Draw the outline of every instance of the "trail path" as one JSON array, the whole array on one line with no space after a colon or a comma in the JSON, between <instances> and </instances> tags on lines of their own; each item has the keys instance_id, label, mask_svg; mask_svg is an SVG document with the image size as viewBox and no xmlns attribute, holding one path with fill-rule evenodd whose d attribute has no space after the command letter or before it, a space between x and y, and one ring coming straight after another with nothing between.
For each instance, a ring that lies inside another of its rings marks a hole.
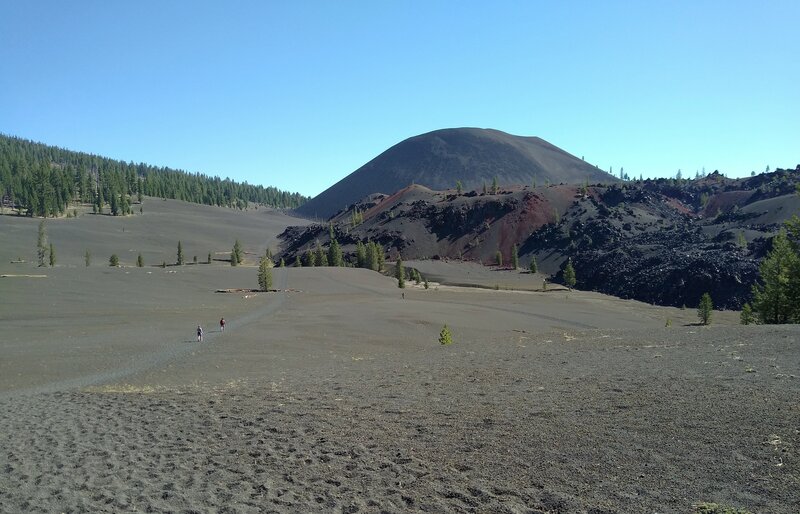
<instances>
[{"instance_id":1,"label":"trail path","mask_svg":"<svg viewBox=\"0 0 800 514\"><path fill-rule=\"evenodd\" d=\"M205 331L203 343L197 343L191 340L165 342L160 350L136 356L126 361L122 366L93 373L89 373L63 380L58 380L36 386L4 392L0 392L0 400L13 397L73 390L119 381L123 379L167 364L182 359L193 352L201 352L222 335L221 330ZM287 273L275 273L280 293L269 295L273 300L234 320L229 320L225 331L230 333L240 327L247 325L266 316L273 315L283 308L286 301L288 280Z\"/></svg>"}]
</instances>

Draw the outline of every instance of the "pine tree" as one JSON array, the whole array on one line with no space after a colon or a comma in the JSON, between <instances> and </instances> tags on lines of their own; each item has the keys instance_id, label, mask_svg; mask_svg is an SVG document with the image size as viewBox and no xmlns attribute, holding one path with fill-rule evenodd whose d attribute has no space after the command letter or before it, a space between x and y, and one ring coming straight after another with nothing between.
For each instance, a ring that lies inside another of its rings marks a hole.
<instances>
[{"instance_id":1,"label":"pine tree","mask_svg":"<svg viewBox=\"0 0 800 514\"><path fill-rule=\"evenodd\" d=\"M233 265L236 265L241 264L243 261L243 251L241 245L241 244L237 238L235 242L233 249L233 255L235 258L236 264Z\"/></svg>"},{"instance_id":2,"label":"pine tree","mask_svg":"<svg viewBox=\"0 0 800 514\"><path fill-rule=\"evenodd\" d=\"M754 323L754 317L753 312L751 306L747 303L745 303L742 308L740 315L740 321L742 325L748 325Z\"/></svg>"},{"instance_id":3,"label":"pine tree","mask_svg":"<svg viewBox=\"0 0 800 514\"><path fill-rule=\"evenodd\" d=\"M46 231L45 220L41 220L39 224L38 233L37 247L38 267L45 267L45 260L47 253L47 240Z\"/></svg>"},{"instance_id":4,"label":"pine tree","mask_svg":"<svg viewBox=\"0 0 800 514\"><path fill-rule=\"evenodd\" d=\"M89 250L87 249L85 252L84 258L85 262L85 266L88 267L91 265L91 254Z\"/></svg>"},{"instance_id":5,"label":"pine tree","mask_svg":"<svg viewBox=\"0 0 800 514\"><path fill-rule=\"evenodd\" d=\"M339 267L343 265L343 260L342 251L338 242L335 238L331 240L330 245L328 251L328 261L330 266Z\"/></svg>"},{"instance_id":6,"label":"pine tree","mask_svg":"<svg viewBox=\"0 0 800 514\"><path fill-rule=\"evenodd\" d=\"M518 249L518 248L516 244L512 246L512 248L511 263L514 270L517 270L519 266Z\"/></svg>"},{"instance_id":7,"label":"pine tree","mask_svg":"<svg viewBox=\"0 0 800 514\"><path fill-rule=\"evenodd\" d=\"M360 268L367 267L366 248L364 244L359 240L356 245L356 266Z\"/></svg>"},{"instance_id":8,"label":"pine tree","mask_svg":"<svg viewBox=\"0 0 800 514\"><path fill-rule=\"evenodd\" d=\"M461 181L457 179L456 183L456 187L457 193L459 196L462 194L463 190L463 186Z\"/></svg>"},{"instance_id":9,"label":"pine tree","mask_svg":"<svg viewBox=\"0 0 800 514\"><path fill-rule=\"evenodd\" d=\"M502 266L503 264L503 259L502 254L500 250L497 250L495 257L497 267L498 266Z\"/></svg>"},{"instance_id":10,"label":"pine tree","mask_svg":"<svg viewBox=\"0 0 800 514\"><path fill-rule=\"evenodd\" d=\"M529 268L531 273L537 273L538 269L538 268L535 255L534 257L533 255Z\"/></svg>"},{"instance_id":11,"label":"pine tree","mask_svg":"<svg viewBox=\"0 0 800 514\"><path fill-rule=\"evenodd\" d=\"M238 260L235 246L231 251L230 262L231 266L238 266Z\"/></svg>"},{"instance_id":12,"label":"pine tree","mask_svg":"<svg viewBox=\"0 0 800 514\"><path fill-rule=\"evenodd\" d=\"M119 202L117 193L114 191L110 191L110 205L111 213L114 217L119 215Z\"/></svg>"},{"instance_id":13,"label":"pine tree","mask_svg":"<svg viewBox=\"0 0 800 514\"><path fill-rule=\"evenodd\" d=\"M453 343L452 334L450 330L446 324L445 324L440 332L439 339L439 343L442 345L449 345Z\"/></svg>"},{"instance_id":14,"label":"pine tree","mask_svg":"<svg viewBox=\"0 0 800 514\"><path fill-rule=\"evenodd\" d=\"M563 272L565 284L567 285L570 290L575 286L576 282L576 276L575 271L572 264L571 259L568 259L567 263Z\"/></svg>"},{"instance_id":15,"label":"pine tree","mask_svg":"<svg viewBox=\"0 0 800 514\"><path fill-rule=\"evenodd\" d=\"M53 244L51 243L50 242L49 249L49 263L50 267L54 267L56 263L56 256Z\"/></svg>"},{"instance_id":16,"label":"pine tree","mask_svg":"<svg viewBox=\"0 0 800 514\"><path fill-rule=\"evenodd\" d=\"M366 245L366 263L365 267L374 271L381 271L384 267L385 258L382 247L377 243L368 241Z\"/></svg>"},{"instance_id":17,"label":"pine tree","mask_svg":"<svg viewBox=\"0 0 800 514\"><path fill-rule=\"evenodd\" d=\"M312 249L307 249L305 255L305 265L309 267L313 267L317 266L316 257L316 253L311 250Z\"/></svg>"},{"instance_id":18,"label":"pine tree","mask_svg":"<svg viewBox=\"0 0 800 514\"><path fill-rule=\"evenodd\" d=\"M328 266L327 255L325 251L323 250L319 241L317 241L316 244L315 257L315 261L317 266Z\"/></svg>"},{"instance_id":19,"label":"pine tree","mask_svg":"<svg viewBox=\"0 0 800 514\"><path fill-rule=\"evenodd\" d=\"M492 187L492 194L494 195L498 194L499 188L497 177L498 176L494 176L493 178Z\"/></svg>"},{"instance_id":20,"label":"pine tree","mask_svg":"<svg viewBox=\"0 0 800 514\"><path fill-rule=\"evenodd\" d=\"M116 254L112 254L109 260L109 265L113 267L119 266L119 259L117 255Z\"/></svg>"},{"instance_id":21,"label":"pine tree","mask_svg":"<svg viewBox=\"0 0 800 514\"><path fill-rule=\"evenodd\" d=\"M398 255L398 259L396 265L395 276L398 281L398 288L405 288L405 271L403 265L401 256Z\"/></svg>"},{"instance_id":22,"label":"pine tree","mask_svg":"<svg viewBox=\"0 0 800 514\"><path fill-rule=\"evenodd\" d=\"M178 241L177 254L177 265L183 265L185 262L185 258L183 253L182 244L180 240Z\"/></svg>"},{"instance_id":23,"label":"pine tree","mask_svg":"<svg viewBox=\"0 0 800 514\"><path fill-rule=\"evenodd\" d=\"M270 266L268 266L268 260L266 257L262 257L260 261L258 275L258 280L259 286L262 291L268 291L272 286L272 276Z\"/></svg>"},{"instance_id":24,"label":"pine tree","mask_svg":"<svg viewBox=\"0 0 800 514\"><path fill-rule=\"evenodd\" d=\"M703 325L708 325L710 322L712 314L713 306L712 300L709 293L704 293L701 298L698 307L698 317Z\"/></svg>"},{"instance_id":25,"label":"pine tree","mask_svg":"<svg viewBox=\"0 0 800 514\"><path fill-rule=\"evenodd\" d=\"M787 238L786 233L782 230L772 241L772 249L761 263L759 267L760 283L756 283L753 287L753 303L752 307L761 322L767 324L777 324L790 323L800 320L800 263L800 259Z\"/></svg>"},{"instance_id":26,"label":"pine tree","mask_svg":"<svg viewBox=\"0 0 800 514\"><path fill-rule=\"evenodd\" d=\"M296 257L294 267L300 268L302 265L301 259L299 254L297 254Z\"/></svg>"},{"instance_id":27,"label":"pine tree","mask_svg":"<svg viewBox=\"0 0 800 514\"><path fill-rule=\"evenodd\" d=\"M141 254L138 254L137 259L137 267L141 267L140 268L144 266L144 263L143 258Z\"/></svg>"},{"instance_id":28,"label":"pine tree","mask_svg":"<svg viewBox=\"0 0 800 514\"><path fill-rule=\"evenodd\" d=\"M211 264L212 259L212 255L211 252L208 252L207 259L207 264Z\"/></svg>"},{"instance_id":29,"label":"pine tree","mask_svg":"<svg viewBox=\"0 0 800 514\"><path fill-rule=\"evenodd\" d=\"M377 270L377 266L378 260L375 248L372 242L368 241L365 247L365 260L364 267L368 269Z\"/></svg>"},{"instance_id":30,"label":"pine tree","mask_svg":"<svg viewBox=\"0 0 800 514\"><path fill-rule=\"evenodd\" d=\"M384 269L385 261L385 255L382 247L377 243L373 243L374 245L377 262L377 267L375 270L379 272Z\"/></svg>"}]
</instances>

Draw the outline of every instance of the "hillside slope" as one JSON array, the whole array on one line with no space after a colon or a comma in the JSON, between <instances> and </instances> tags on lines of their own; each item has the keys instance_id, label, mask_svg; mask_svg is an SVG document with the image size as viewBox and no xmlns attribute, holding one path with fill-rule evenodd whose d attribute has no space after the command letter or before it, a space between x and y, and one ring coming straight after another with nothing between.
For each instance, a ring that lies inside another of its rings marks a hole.
<instances>
[{"instance_id":1,"label":"hillside slope","mask_svg":"<svg viewBox=\"0 0 800 514\"><path fill-rule=\"evenodd\" d=\"M458 180L466 191L490 188L495 177L499 185L560 183L577 184L587 181L591 183L611 183L617 180L613 176L537 137L514 136L497 130L472 128L455 128L435 131L410 138L392 147L297 209L298 214L314 219L325 219L370 194L377 193L391 194L414 183L436 190L454 189Z\"/></svg>"},{"instance_id":2,"label":"hillside slope","mask_svg":"<svg viewBox=\"0 0 800 514\"><path fill-rule=\"evenodd\" d=\"M95 203L99 211L108 208L115 214L126 214L134 198L149 196L181 200L200 204L244 208L253 203L279 208L292 208L302 204L307 199L299 194L279 190L275 188L236 182L231 180L141 163L137 164L70 150L0 134L0 215L6 209L32 216L51 217L63 215L72 204Z\"/></svg>"},{"instance_id":3,"label":"hillside slope","mask_svg":"<svg viewBox=\"0 0 800 514\"><path fill-rule=\"evenodd\" d=\"M379 195L368 198L330 220L337 240L353 262L356 243L370 241L379 243L393 261L399 254L405 259L461 259L494 265L499 250L505 264L510 263L513 246L517 247L521 267L527 267L535 257L540 271L562 282L561 271L567 258L571 258L577 271L577 287L663 305L694 306L704 292L709 292L719 308L738 308L751 299L751 288L758 275L758 264L770 247L770 238L780 227L783 221L800 212L800 199L795 192L800 176L797 171L780 170L750 178L733 180L716 173L699 180L661 180L587 187L562 184L544 187L514 186L493 194L438 192L415 184L392 195ZM324 248L330 236L329 225L311 225L301 228L291 228L282 234L283 254L288 262L321 244Z\"/></svg>"}]
</instances>

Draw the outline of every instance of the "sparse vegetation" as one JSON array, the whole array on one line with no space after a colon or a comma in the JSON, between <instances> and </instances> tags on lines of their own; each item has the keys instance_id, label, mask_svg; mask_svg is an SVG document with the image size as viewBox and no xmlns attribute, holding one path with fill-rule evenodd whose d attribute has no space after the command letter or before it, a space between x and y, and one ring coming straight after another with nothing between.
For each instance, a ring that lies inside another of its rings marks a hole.
<instances>
[{"instance_id":1,"label":"sparse vegetation","mask_svg":"<svg viewBox=\"0 0 800 514\"><path fill-rule=\"evenodd\" d=\"M109 265L113 267L115 267L119 266L119 258L116 254L112 254L109 259Z\"/></svg>"},{"instance_id":2,"label":"sparse vegetation","mask_svg":"<svg viewBox=\"0 0 800 514\"><path fill-rule=\"evenodd\" d=\"M266 257L262 257L260 260L258 272L258 280L259 288L263 291L268 291L272 286L272 278L271 267L269 264L270 260Z\"/></svg>"},{"instance_id":3,"label":"sparse vegetation","mask_svg":"<svg viewBox=\"0 0 800 514\"><path fill-rule=\"evenodd\" d=\"M343 257L341 248L337 240L333 238L329 246L327 258L329 265L337 267L343 266Z\"/></svg>"},{"instance_id":4,"label":"sparse vegetation","mask_svg":"<svg viewBox=\"0 0 800 514\"><path fill-rule=\"evenodd\" d=\"M753 309L762 323L773 324L794 323L800 319L800 258L785 234L782 230L772 241L772 249L767 256L761 263L759 269L761 283L756 283L753 287Z\"/></svg>"},{"instance_id":5,"label":"sparse vegetation","mask_svg":"<svg viewBox=\"0 0 800 514\"><path fill-rule=\"evenodd\" d=\"M570 257L567 261L563 274L565 283L570 290L575 286L576 282L576 275Z\"/></svg>"},{"instance_id":6,"label":"sparse vegetation","mask_svg":"<svg viewBox=\"0 0 800 514\"><path fill-rule=\"evenodd\" d=\"M136 263L138 268L139 266L140 268L144 266L144 264L143 257L140 252L137 257L137 261Z\"/></svg>"},{"instance_id":7,"label":"sparse vegetation","mask_svg":"<svg viewBox=\"0 0 800 514\"><path fill-rule=\"evenodd\" d=\"M538 270L538 268L535 255L533 256L530 264L529 267L530 272L535 274Z\"/></svg>"},{"instance_id":8,"label":"sparse vegetation","mask_svg":"<svg viewBox=\"0 0 800 514\"><path fill-rule=\"evenodd\" d=\"M37 253L38 263L38 267L45 267L45 260L47 253L47 240L46 231L45 220L41 220L38 227Z\"/></svg>"},{"instance_id":9,"label":"sparse vegetation","mask_svg":"<svg viewBox=\"0 0 800 514\"><path fill-rule=\"evenodd\" d=\"M515 243L512 247L511 260L511 265L514 270L517 270L519 266L518 248L516 244Z\"/></svg>"},{"instance_id":10,"label":"sparse vegetation","mask_svg":"<svg viewBox=\"0 0 800 514\"><path fill-rule=\"evenodd\" d=\"M440 332L438 341L442 345L449 345L453 343L452 334L450 330L446 324L445 324Z\"/></svg>"},{"instance_id":11,"label":"sparse vegetation","mask_svg":"<svg viewBox=\"0 0 800 514\"><path fill-rule=\"evenodd\" d=\"M241 246L241 244L238 239L236 239L231 253L231 266L237 266L243 262L243 252Z\"/></svg>"},{"instance_id":12,"label":"sparse vegetation","mask_svg":"<svg viewBox=\"0 0 800 514\"><path fill-rule=\"evenodd\" d=\"M355 227L363 223L363 214L357 207L351 214L351 227Z\"/></svg>"},{"instance_id":13,"label":"sparse vegetation","mask_svg":"<svg viewBox=\"0 0 800 514\"><path fill-rule=\"evenodd\" d=\"M85 251L84 258L85 266L88 267L91 265L91 254L89 250L88 249Z\"/></svg>"},{"instance_id":14,"label":"sparse vegetation","mask_svg":"<svg viewBox=\"0 0 800 514\"><path fill-rule=\"evenodd\" d=\"M495 257L496 265L498 266L502 266L503 264L503 258L502 254L500 250L497 250L496 253Z\"/></svg>"},{"instance_id":15,"label":"sparse vegetation","mask_svg":"<svg viewBox=\"0 0 800 514\"><path fill-rule=\"evenodd\" d=\"M398 288L405 288L405 272L402 261L402 257L398 256L395 272L395 276L398 282Z\"/></svg>"},{"instance_id":16,"label":"sparse vegetation","mask_svg":"<svg viewBox=\"0 0 800 514\"><path fill-rule=\"evenodd\" d=\"M698 317L703 325L709 325L711 320L713 308L713 303L711 297L709 293L704 293L701 298L698 307Z\"/></svg>"},{"instance_id":17,"label":"sparse vegetation","mask_svg":"<svg viewBox=\"0 0 800 514\"><path fill-rule=\"evenodd\" d=\"M183 253L182 244L180 240L178 241L177 252L177 259L176 264L179 265L183 265L185 262L185 258Z\"/></svg>"},{"instance_id":18,"label":"sparse vegetation","mask_svg":"<svg viewBox=\"0 0 800 514\"><path fill-rule=\"evenodd\" d=\"M56 264L56 256L54 246L51 242L49 248L49 263L50 267L54 267Z\"/></svg>"},{"instance_id":19,"label":"sparse vegetation","mask_svg":"<svg viewBox=\"0 0 800 514\"><path fill-rule=\"evenodd\" d=\"M753 311L749 303L745 303L742 308L740 315L740 323L743 325L749 325L755 322Z\"/></svg>"}]
</instances>

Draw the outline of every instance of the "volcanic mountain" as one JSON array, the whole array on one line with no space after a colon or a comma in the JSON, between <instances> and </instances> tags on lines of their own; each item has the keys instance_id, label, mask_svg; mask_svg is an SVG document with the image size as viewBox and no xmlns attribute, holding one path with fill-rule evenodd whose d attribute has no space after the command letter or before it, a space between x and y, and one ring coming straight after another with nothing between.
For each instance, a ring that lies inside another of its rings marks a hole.
<instances>
[{"instance_id":1,"label":"volcanic mountain","mask_svg":"<svg viewBox=\"0 0 800 514\"><path fill-rule=\"evenodd\" d=\"M772 237L792 215L800 214L800 166L794 170L788 169L741 179L729 179L716 172L696 180L662 179L599 185L519 185L500 188L496 193L435 191L419 185L408 186L390 195L374 194L324 223L290 228L280 235L282 247L281 257L289 262L328 245L332 234L337 240L347 262L357 266L357 245L372 241L385 250L388 260L456 259L494 265L499 251L503 262L509 263L517 252L520 266L526 268L536 258L539 272L557 282L563 282L562 271L568 258L572 260L577 276L577 288L663 305L694 306L704 292L710 293L717 308L738 309L751 299L751 289L757 277L759 263L770 248Z\"/></svg>"},{"instance_id":2,"label":"volcanic mountain","mask_svg":"<svg viewBox=\"0 0 800 514\"><path fill-rule=\"evenodd\" d=\"M526 137L511 135L497 130L472 128L455 128L439 130L409 138L392 147L297 209L299 215L316 219L326 219L371 194L378 193L391 194L412 184L422 185L434 190L454 189L459 180L465 191L481 189L492 184L495 179L499 185L546 183L552 184L607 183L618 181L613 176L537 137Z\"/></svg>"}]
</instances>

